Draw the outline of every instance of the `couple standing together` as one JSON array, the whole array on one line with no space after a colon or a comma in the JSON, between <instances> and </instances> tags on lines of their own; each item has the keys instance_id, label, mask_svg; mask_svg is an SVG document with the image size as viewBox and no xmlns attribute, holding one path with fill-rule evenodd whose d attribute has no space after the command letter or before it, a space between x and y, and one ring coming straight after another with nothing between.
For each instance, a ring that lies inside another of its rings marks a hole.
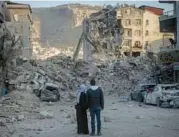
<instances>
[{"instance_id":1,"label":"couple standing together","mask_svg":"<svg viewBox=\"0 0 179 137\"><path fill-rule=\"evenodd\" d=\"M85 85L81 85L79 91L78 89L77 98L76 112L77 120L77 133L80 134L89 134L88 126L87 109L89 108L91 119L91 129L92 131L90 135L93 136L95 135L95 116L97 120L97 135L100 136L101 134L101 110L105 109L104 108L104 98L102 89L100 87L96 86L96 83L94 79L93 78L90 82L90 87L87 89Z\"/></svg>"}]
</instances>

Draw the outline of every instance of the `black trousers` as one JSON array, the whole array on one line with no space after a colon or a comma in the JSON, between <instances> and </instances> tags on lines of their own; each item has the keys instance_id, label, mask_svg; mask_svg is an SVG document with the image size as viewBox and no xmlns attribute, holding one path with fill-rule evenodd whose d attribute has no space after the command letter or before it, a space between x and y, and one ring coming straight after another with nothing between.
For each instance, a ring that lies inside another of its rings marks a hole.
<instances>
[{"instance_id":1,"label":"black trousers","mask_svg":"<svg viewBox=\"0 0 179 137\"><path fill-rule=\"evenodd\" d=\"M89 134L88 126L88 122L86 109L84 109L81 107L79 106L81 105L76 105L76 110L77 124L77 133L80 134Z\"/></svg>"}]
</instances>

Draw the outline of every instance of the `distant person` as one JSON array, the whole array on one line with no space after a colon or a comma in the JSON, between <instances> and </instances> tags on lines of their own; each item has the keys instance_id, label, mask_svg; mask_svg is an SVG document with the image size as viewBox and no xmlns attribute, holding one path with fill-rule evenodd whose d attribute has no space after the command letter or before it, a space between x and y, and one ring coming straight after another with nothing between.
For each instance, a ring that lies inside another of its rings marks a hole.
<instances>
[{"instance_id":1,"label":"distant person","mask_svg":"<svg viewBox=\"0 0 179 137\"><path fill-rule=\"evenodd\" d=\"M77 103L75 107L76 109L77 125L77 133L80 134L89 134L88 125L87 114L86 110L88 109L87 100L85 90L86 92L86 87L83 83L80 87L80 88L77 93Z\"/></svg>"},{"instance_id":2,"label":"distant person","mask_svg":"<svg viewBox=\"0 0 179 137\"><path fill-rule=\"evenodd\" d=\"M97 119L97 135L100 136L101 134L101 108L103 111L104 107L104 98L102 89L100 87L96 86L96 83L94 79L90 81L90 85L91 85L89 89L87 90L87 94L88 104L90 109L91 123L91 129L92 131L90 135L93 136L95 135L95 115Z\"/></svg>"}]
</instances>

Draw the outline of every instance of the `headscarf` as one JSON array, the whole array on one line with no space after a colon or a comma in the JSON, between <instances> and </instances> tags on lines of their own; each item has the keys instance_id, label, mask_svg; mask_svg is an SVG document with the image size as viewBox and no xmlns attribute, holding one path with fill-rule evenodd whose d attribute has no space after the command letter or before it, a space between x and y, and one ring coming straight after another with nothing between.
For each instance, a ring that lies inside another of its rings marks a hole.
<instances>
[{"instance_id":1,"label":"headscarf","mask_svg":"<svg viewBox=\"0 0 179 137\"><path fill-rule=\"evenodd\" d=\"M86 86L83 84L81 85L80 86L80 87L77 93L77 103L81 102L80 101L80 96L83 91L85 94L86 90Z\"/></svg>"}]
</instances>

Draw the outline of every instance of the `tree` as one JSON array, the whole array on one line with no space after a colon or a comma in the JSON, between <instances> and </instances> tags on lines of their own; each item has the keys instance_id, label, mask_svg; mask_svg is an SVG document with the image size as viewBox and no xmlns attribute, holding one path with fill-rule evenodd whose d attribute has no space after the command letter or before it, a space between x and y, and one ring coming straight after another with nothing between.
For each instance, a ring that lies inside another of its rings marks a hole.
<instances>
[{"instance_id":1,"label":"tree","mask_svg":"<svg viewBox=\"0 0 179 137\"><path fill-rule=\"evenodd\" d=\"M0 65L2 68L3 75L4 73L5 75L4 79L5 78L7 77L8 69L8 64L11 63L12 60L15 56L16 51L15 47L17 43L20 39L20 37L17 38L17 41L15 35L12 35L10 31L6 28L5 24L3 24L3 28L1 32L0 33Z\"/></svg>"}]
</instances>

